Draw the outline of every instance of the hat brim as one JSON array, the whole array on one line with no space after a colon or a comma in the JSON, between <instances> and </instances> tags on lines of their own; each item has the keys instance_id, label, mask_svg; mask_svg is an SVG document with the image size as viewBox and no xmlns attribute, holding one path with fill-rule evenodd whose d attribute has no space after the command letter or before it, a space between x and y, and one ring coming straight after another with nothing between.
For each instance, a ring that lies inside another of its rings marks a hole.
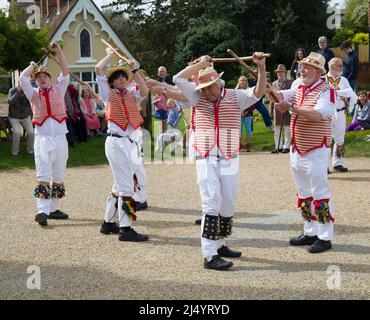
<instances>
[{"instance_id":1,"label":"hat brim","mask_svg":"<svg viewBox=\"0 0 370 320\"><path fill-rule=\"evenodd\" d=\"M321 71L323 75L327 73L326 69L323 67L324 68L319 67L313 63L307 62L298 61L298 63L302 65L303 64L309 65L314 67L320 70L321 70Z\"/></svg>"},{"instance_id":2,"label":"hat brim","mask_svg":"<svg viewBox=\"0 0 370 320\"><path fill-rule=\"evenodd\" d=\"M41 73L43 73L47 75L50 79L52 78L51 74L47 71L45 70L41 70L36 72L30 77L34 80L36 80L37 76Z\"/></svg>"},{"instance_id":3,"label":"hat brim","mask_svg":"<svg viewBox=\"0 0 370 320\"><path fill-rule=\"evenodd\" d=\"M198 91L202 89L210 86L216 82L220 79L221 79L221 78L224 73L225 72L221 72L218 77L218 78L215 79L209 82L203 83L198 85L198 86L193 90Z\"/></svg>"},{"instance_id":4,"label":"hat brim","mask_svg":"<svg viewBox=\"0 0 370 320\"><path fill-rule=\"evenodd\" d=\"M133 74L129 68L117 66L118 67L113 67L107 70L106 72L106 76L108 80L109 84L111 82L111 78L113 74L119 71L121 71L125 73L126 74L127 82L128 83L132 81L134 77Z\"/></svg>"},{"instance_id":5,"label":"hat brim","mask_svg":"<svg viewBox=\"0 0 370 320\"><path fill-rule=\"evenodd\" d=\"M279 72L283 72L287 73L287 70L279 70L277 69L276 68L275 73Z\"/></svg>"}]
</instances>

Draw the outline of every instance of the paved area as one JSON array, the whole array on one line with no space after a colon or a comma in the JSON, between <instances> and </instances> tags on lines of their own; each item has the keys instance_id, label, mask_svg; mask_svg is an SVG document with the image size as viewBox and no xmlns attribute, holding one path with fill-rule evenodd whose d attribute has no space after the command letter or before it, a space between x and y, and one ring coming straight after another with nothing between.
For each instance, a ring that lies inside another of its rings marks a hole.
<instances>
[{"instance_id":1,"label":"paved area","mask_svg":"<svg viewBox=\"0 0 370 320\"><path fill-rule=\"evenodd\" d=\"M254 153L241 155L241 179L234 232L228 243L231 247L243 251L242 258L234 260L234 268L228 272L217 272L203 269L199 235L201 229L193 223L200 214L200 203L193 165L146 165L149 181L148 189L150 209L139 214L135 229L149 235L151 239L148 243L123 243L118 241L116 236L103 236L98 231L103 218L106 199L111 187L112 177L108 166L69 168L66 178L67 197L63 199L62 210L70 214L71 219L67 221L49 221L49 226L43 229L34 222L35 202L32 193L35 183L33 170L0 171L0 235L0 299L308 299L370 299L370 211L369 207L370 159L348 159L346 165L352 170L346 174L333 173L330 177L336 216L335 238L333 250L319 255L309 254L305 248L289 247L288 238L301 234L302 220L296 210L295 188L290 174L288 156L263 153ZM31 290L27 288L27 269L31 266L37 266L41 273L41 290ZM330 270L340 270L340 282L332 281L333 275Z\"/></svg>"}]
</instances>

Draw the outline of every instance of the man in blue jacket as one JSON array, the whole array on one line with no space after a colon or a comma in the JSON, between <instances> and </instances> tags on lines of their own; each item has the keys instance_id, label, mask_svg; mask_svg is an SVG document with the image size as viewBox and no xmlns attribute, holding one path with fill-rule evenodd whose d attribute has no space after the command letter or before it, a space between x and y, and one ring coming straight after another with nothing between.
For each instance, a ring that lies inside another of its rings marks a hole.
<instances>
[{"instance_id":1,"label":"man in blue jacket","mask_svg":"<svg viewBox=\"0 0 370 320\"><path fill-rule=\"evenodd\" d=\"M350 42L346 41L342 43L341 48L346 54L346 58L344 60L343 65L344 67L343 72L343 76L348 79L349 83L353 90L355 90L355 88L357 80L359 61L358 55L357 54L352 47Z\"/></svg>"}]
</instances>

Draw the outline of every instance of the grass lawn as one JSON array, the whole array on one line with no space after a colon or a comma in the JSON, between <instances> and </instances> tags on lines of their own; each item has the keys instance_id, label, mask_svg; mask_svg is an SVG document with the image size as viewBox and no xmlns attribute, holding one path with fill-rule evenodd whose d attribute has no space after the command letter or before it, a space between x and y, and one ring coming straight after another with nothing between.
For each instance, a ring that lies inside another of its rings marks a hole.
<instances>
[{"instance_id":1,"label":"grass lawn","mask_svg":"<svg viewBox=\"0 0 370 320\"><path fill-rule=\"evenodd\" d=\"M105 137L92 137L85 143L75 143L75 148L70 148L68 164L69 167L85 165L98 165L107 163L104 151ZM34 168L34 160L33 155L26 154L26 144L23 138L21 142L20 153L17 157L10 156L11 142L3 138L0 141L0 170L23 168ZM365 136L370 135L370 130L346 133L346 157L370 157L370 142L364 141ZM262 120L258 119L253 125L254 129L251 147L252 151L271 151L274 147L274 136L265 126ZM150 141L144 142L144 148L146 155L150 155ZM153 119L154 133L156 139L159 130L157 122ZM166 160L170 159L170 153L168 147L163 155ZM182 117L179 124L180 131L184 131L185 125ZM155 160L161 160L161 153L155 152ZM182 158L182 153L179 147L177 157ZM243 137L243 144L245 144L245 137ZM347 118L349 123L351 118Z\"/></svg>"}]
</instances>

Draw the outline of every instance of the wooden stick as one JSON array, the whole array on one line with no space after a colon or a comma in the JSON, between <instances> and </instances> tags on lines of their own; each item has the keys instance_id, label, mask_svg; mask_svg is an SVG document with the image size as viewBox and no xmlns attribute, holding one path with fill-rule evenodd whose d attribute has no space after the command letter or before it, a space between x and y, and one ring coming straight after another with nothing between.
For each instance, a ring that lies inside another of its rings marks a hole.
<instances>
[{"instance_id":1,"label":"wooden stick","mask_svg":"<svg viewBox=\"0 0 370 320\"><path fill-rule=\"evenodd\" d=\"M250 67L241 59L239 57L235 52L230 49L228 49L227 52L234 57L237 61L238 62L249 71L253 78L255 78L257 81L258 76L256 72Z\"/></svg>"},{"instance_id":2,"label":"wooden stick","mask_svg":"<svg viewBox=\"0 0 370 320\"><path fill-rule=\"evenodd\" d=\"M51 51L51 46L47 49L46 49L45 53L43 55L36 63L38 65L39 65L44 61L46 57L48 57Z\"/></svg>"},{"instance_id":3,"label":"wooden stick","mask_svg":"<svg viewBox=\"0 0 370 320\"><path fill-rule=\"evenodd\" d=\"M241 60L244 61L248 61L252 60L252 56L248 56L246 57L240 57L238 58L240 59L232 58L213 58L212 61L218 63L230 63L239 62L239 59ZM263 57L271 57L271 54L263 54Z\"/></svg>"},{"instance_id":4,"label":"wooden stick","mask_svg":"<svg viewBox=\"0 0 370 320\"><path fill-rule=\"evenodd\" d=\"M101 39L102 42L111 49L112 49L113 52L119 57L127 63L131 62L128 60L130 59L128 59L120 53L112 46L106 41L103 39Z\"/></svg>"}]
</instances>

